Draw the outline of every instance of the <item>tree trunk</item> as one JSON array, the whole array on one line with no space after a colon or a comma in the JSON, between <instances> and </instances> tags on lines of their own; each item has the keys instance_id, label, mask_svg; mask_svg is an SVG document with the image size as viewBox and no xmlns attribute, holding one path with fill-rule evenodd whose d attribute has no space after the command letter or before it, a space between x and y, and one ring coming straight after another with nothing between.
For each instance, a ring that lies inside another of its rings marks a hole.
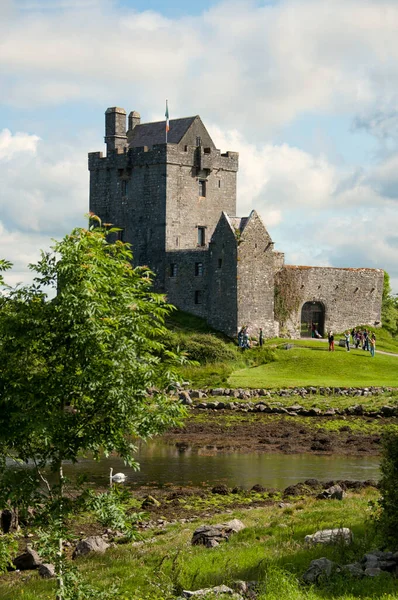
<instances>
[{"instance_id":1,"label":"tree trunk","mask_svg":"<svg viewBox=\"0 0 398 600\"><path fill-rule=\"evenodd\" d=\"M64 600L64 589L63 566L63 541L61 532L59 538L59 542L58 557L59 555L58 568L57 578L58 584L58 591L57 600ZM63 491L63 474L62 459L59 465L59 499L60 497L59 512L60 522L63 523L62 505Z\"/></svg>"}]
</instances>

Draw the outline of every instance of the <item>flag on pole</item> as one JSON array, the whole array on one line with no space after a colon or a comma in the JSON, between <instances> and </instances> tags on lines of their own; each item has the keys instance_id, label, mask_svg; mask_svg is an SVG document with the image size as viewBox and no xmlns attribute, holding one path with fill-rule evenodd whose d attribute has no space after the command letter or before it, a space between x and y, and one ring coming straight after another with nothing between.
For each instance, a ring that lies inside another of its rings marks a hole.
<instances>
[{"instance_id":1,"label":"flag on pole","mask_svg":"<svg viewBox=\"0 0 398 600\"><path fill-rule=\"evenodd\" d=\"M169 123L169 114L168 105L168 101L166 98L166 108L165 112L166 122L166 129L165 127L166 135L166 144L167 142L167 133L168 133L170 128Z\"/></svg>"}]
</instances>

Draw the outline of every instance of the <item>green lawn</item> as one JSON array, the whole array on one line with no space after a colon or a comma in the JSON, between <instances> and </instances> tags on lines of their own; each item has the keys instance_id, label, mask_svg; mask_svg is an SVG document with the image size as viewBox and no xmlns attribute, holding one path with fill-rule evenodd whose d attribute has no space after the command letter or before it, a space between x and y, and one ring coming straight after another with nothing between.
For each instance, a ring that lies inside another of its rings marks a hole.
<instances>
[{"instance_id":1,"label":"green lawn","mask_svg":"<svg viewBox=\"0 0 398 600\"><path fill-rule=\"evenodd\" d=\"M338 387L373 386L398 386L398 357L378 354L372 359L369 353L361 350L352 350L348 353L342 348L337 347L335 353L329 353L325 344L312 342L312 348L296 347L290 350L277 350L277 361L256 367L238 370L232 373L228 380L228 384L232 387L255 388L263 388L302 386L334 386Z\"/></svg>"},{"instance_id":2,"label":"green lawn","mask_svg":"<svg viewBox=\"0 0 398 600\"><path fill-rule=\"evenodd\" d=\"M182 589L192 590L223 584L229 584L238 579L260 581L258 600L351 600L357 599L398 600L398 581L389 575L357 580L338 573L327 582L311 587L302 584L301 577L313 559L324 556L340 564L346 564L357 560L378 543L369 522L369 501L377 499L377 492L371 489L360 495L351 494L343 501L316 501L312 499L295 501L290 507L265 506L251 510L234 510L229 514L221 514L189 523L169 527L159 535L148 534L152 539L149 543L134 547L130 544L107 550L106 554L79 559L76 563L87 580L103 589L107 589L115 582L119 588L118 600L172 600L179 596ZM41 580L36 572L22 572L0 576L0 599L5 600L44 600L54 599L54 582ZM191 547L190 540L194 529L204 522L221 522L237 517L248 527L217 548ZM350 546L307 547L304 542L305 535L322 529L343 526L352 528L355 542Z\"/></svg>"}]
</instances>

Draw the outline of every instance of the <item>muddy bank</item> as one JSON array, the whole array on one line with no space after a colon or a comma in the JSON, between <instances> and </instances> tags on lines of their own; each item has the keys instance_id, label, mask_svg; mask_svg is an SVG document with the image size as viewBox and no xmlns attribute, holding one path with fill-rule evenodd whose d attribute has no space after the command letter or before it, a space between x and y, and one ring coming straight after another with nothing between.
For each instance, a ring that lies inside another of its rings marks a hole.
<instances>
[{"instance_id":1,"label":"muddy bank","mask_svg":"<svg viewBox=\"0 0 398 600\"><path fill-rule=\"evenodd\" d=\"M312 453L325 455L332 454L351 456L380 455L381 432L385 424L398 423L398 419L378 419L376 428L371 425L375 421L364 417L337 419L331 417L327 419L314 417L306 420L289 417L258 414L249 414L232 417L227 411L206 411L206 415L190 415L182 429L174 429L162 437L169 443L174 443L182 453L186 447L206 448L210 451L228 452L301 453Z\"/></svg>"}]
</instances>

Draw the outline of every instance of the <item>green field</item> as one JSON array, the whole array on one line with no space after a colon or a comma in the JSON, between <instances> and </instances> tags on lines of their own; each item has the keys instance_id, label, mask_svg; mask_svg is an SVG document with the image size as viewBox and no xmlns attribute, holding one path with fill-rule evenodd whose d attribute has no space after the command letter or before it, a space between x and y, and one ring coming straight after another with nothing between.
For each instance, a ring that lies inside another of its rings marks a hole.
<instances>
[{"instance_id":1,"label":"green field","mask_svg":"<svg viewBox=\"0 0 398 600\"><path fill-rule=\"evenodd\" d=\"M345 349L337 347L334 353L328 352L327 346L320 343L312 348L296 347L290 350L276 350L277 359L273 362L255 367L242 369L234 371L228 379L228 384L232 387L255 388L263 388L302 386L333 386L337 387L392 386L398 386L398 356L383 355L377 352L373 359L369 353L362 350L352 350L347 353Z\"/></svg>"},{"instance_id":2,"label":"green field","mask_svg":"<svg viewBox=\"0 0 398 600\"><path fill-rule=\"evenodd\" d=\"M313 559L324 556L342 565L359 560L370 549L376 547L375 532L369 521L369 501L377 499L377 491L371 489L359 495L351 494L341 502L337 501L296 500L290 507L280 508L276 504L250 510L236 509L230 514L220 514L191 523L178 524L157 532L152 530L146 534L152 541L135 547L128 543L109 550L103 555L96 555L75 561L86 580L106 591L114 583L119 589L118 600L171 600L179 596L182 589L192 590L223 584L230 585L237 580L257 580L260 585L258 600L323 600L337 598L344 600L363 599L396 600L398 596L398 581L390 575L356 580L338 572L330 580L311 587L303 585L301 577ZM41 580L36 572L22 572L0 576L0 599L5 600L45 600L54 598L54 582ZM245 529L217 548L192 547L190 543L193 530L204 522L218 523L237 517L246 525ZM307 547L304 543L305 535L322 529L343 526L351 528L354 533L354 543L350 546Z\"/></svg>"}]
</instances>

